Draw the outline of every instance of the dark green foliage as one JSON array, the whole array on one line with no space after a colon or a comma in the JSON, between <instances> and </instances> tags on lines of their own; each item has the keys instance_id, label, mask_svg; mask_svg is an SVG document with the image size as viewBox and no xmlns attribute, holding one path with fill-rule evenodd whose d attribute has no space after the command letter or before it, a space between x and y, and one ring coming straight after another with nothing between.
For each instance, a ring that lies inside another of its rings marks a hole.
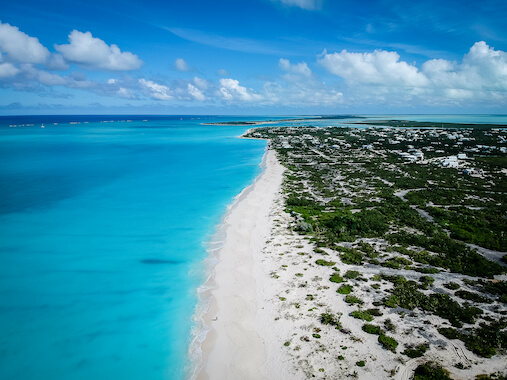
<instances>
[{"instance_id":1,"label":"dark green foliage","mask_svg":"<svg viewBox=\"0 0 507 380\"><path fill-rule=\"evenodd\" d=\"M411 358L422 357L429 348L429 344L428 343L424 343L416 346L414 348L410 348L404 349L406 350L401 353Z\"/></svg>"},{"instance_id":2,"label":"dark green foliage","mask_svg":"<svg viewBox=\"0 0 507 380\"><path fill-rule=\"evenodd\" d=\"M322 337L321 336L321 335L315 333L311 335L313 336L313 337L317 339Z\"/></svg>"},{"instance_id":3,"label":"dark green foliage","mask_svg":"<svg viewBox=\"0 0 507 380\"><path fill-rule=\"evenodd\" d=\"M355 237L373 237L382 236L389 228L386 216L377 210L373 209L374 210L362 210L361 212L355 213L345 212L334 215L325 220L323 224L328 230L333 238L338 240L349 240Z\"/></svg>"},{"instance_id":4,"label":"dark green foliage","mask_svg":"<svg viewBox=\"0 0 507 380\"><path fill-rule=\"evenodd\" d=\"M395 287L390 291L391 295L383 299L384 305L388 307L395 307L399 306L411 310L418 308L431 312L441 317L449 320L453 326L459 327L464 323L474 323L476 316L482 314L483 311L474 307L465 306L463 307L446 294L438 294L434 293L427 296L418 290L418 284L413 281L400 280L400 276L383 276L384 279L391 278L395 283Z\"/></svg>"},{"instance_id":5,"label":"dark green foliage","mask_svg":"<svg viewBox=\"0 0 507 380\"><path fill-rule=\"evenodd\" d=\"M374 308L365 310L367 312L371 315L374 316L381 316L384 314L380 311L381 310L377 308Z\"/></svg>"},{"instance_id":6,"label":"dark green foliage","mask_svg":"<svg viewBox=\"0 0 507 380\"><path fill-rule=\"evenodd\" d=\"M347 271L344 276L345 278L350 279L354 279L356 278L361 274L357 271Z\"/></svg>"},{"instance_id":7,"label":"dark green foliage","mask_svg":"<svg viewBox=\"0 0 507 380\"><path fill-rule=\"evenodd\" d=\"M396 349L398 345L398 342L393 338L386 335L379 335L378 340L384 348L389 350L393 352L394 353L396 353Z\"/></svg>"},{"instance_id":8,"label":"dark green foliage","mask_svg":"<svg viewBox=\"0 0 507 380\"><path fill-rule=\"evenodd\" d=\"M421 276L419 280L421 284L420 286L422 289L426 289L434 283L434 278L430 276Z\"/></svg>"},{"instance_id":9,"label":"dark green foliage","mask_svg":"<svg viewBox=\"0 0 507 380\"><path fill-rule=\"evenodd\" d=\"M365 361L359 361L355 363L357 364L356 365L360 367L364 367L365 365Z\"/></svg>"},{"instance_id":10,"label":"dark green foliage","mask_svg":"<svg viewBox=\"0 0 507 380\"><path fill-rule=\"evenodd\" d=\"M380 335L385 333L383 331L379 326L377 326L370 324L365 324L362 326L362 330L370 334Z\"/></svg>"},{"instance_id":11,"label":"dark green foliage","mask_svg":"<svg viewBox=\"0 0 507 380\"><path fill-rule=\"evenodd\" d=\"M336 262L328 261L321 259L320 259L316 261L316 264L322 266L333 266L337 263Z\"/></svg>"},{"instance_id":12,"label":"dark green foliage","mask_svg":"<svg viewBox=\"0 0 507 380\"><path fill-rule=\"evenodd\" d=\"M343 247L339 247L339 250L343 252L339 255L343 263L351 265L361 265L363 261L364 254L361 252L355 249L348 249Z\"/></svg>"},{"instance_id":13,"label":"dark green foliage","mask_svg":"<svg viewBox=\"0 0 507 380\"><path fill-rule=\"evenodd\" d=\"M448 289L452 290L456 290L460 288L460 285L454 282L448 282L450 283L445 283L444 286L445 287Z\"/></svg>"},{"instance_id":14,"label":"dark green foliage","mask_svg":"<svg viewBox=\"0 0 507 380\"><path fill-rule=\"evenodd\" d=\"M481 323L479 328L473 329L463 332L456 329L448 328L442 328L438 329L439 333L440 333L449 339L458 339L463 341L468 349L480 356L488 358L496 354L496 349L498 348L507 346L507 332L504 330L507 326L507 321L503 320L493 322L490 324Z\"/></svg>"},{"instance_id":15,"label":"dark green foliage","mask_svg":"<svg viewBox=\"0 0 507 380\"><path fill-rule=\"evenodd\" d=\"M449 376L449 372L443 368L439 365L433 362L428 362L418 366L415 370L413 380L453 380Z\"/></svg>"},{"instance_id":16,"label":"dark green foliage","mask_svg":"<svg viewBox=\"0 0 507 380\"><path fill-rule=\"evenodd\" d=\"M442 232L430 237L420 235L410 234L404 231L386 235L386 239L392 244L412 245L419 246L431 251L439 253L436 255L432 255L420 253L412 253L411 257L416 261L438 267L450 269L453 272L479 277L486 277L490 278L494 276L505 272L505 268L500 265L485 258L462 243L452 239Z\"/></svg>"},{"instance_id":17,"label":"dark green foliage","mask_svg":"<svg viewBox=\"0 0 507 380\"><path fill-rule=\"evenodd\" d=\"M363 304L363 301L357 297L352 295L347 295L345 299L345 302L351 304L359 304L359 305Z\"/></svg>"},{"instance_id":18,"label":"dark green foliage","mask_svg":"<svg viewBox=\"0 0 507 380\"><path fill-rule=\"evenodd\" d=\"M414 268L414 271L416 271L420 273L429 274L433 274L440 273L440 270L436 268L430 267L421 267L419 268Z\"/></svg>"},{"instance_id":19,"label":"dark green foliage","mask_svg":"<svg viewBox=\"0 0 507 380\"><path fill-rule=\"evenodd\" d=\"M358 311L352 311L351 316L353 316L355 318L367 321L368 322L372 321L374 319L372 315L365 311L356 310Z\"/></svg>"},{"instance_id":20,"label":"dark green foliage","mask_svg":"<svg viewBox=\"0 0 507 380\"><path fill-rule=\"evenodd\" d=\"M471 292L464 290L459 290L455 292L455 295L463 299L473 301L479 303L490 303L494 302L490 298L482 296L479 294Z\"/></svg>"},{"instance_id":21,"label":"dark green foliage","mask_svg":"<svg viewBox=\"0 0 507 380\"><path fill-rule=\"evenodd\" d=\"M335 273L330 277L330 281L336 283L340 283L344 282L343 276L342 278L339 274L340 273Z\"/></svg>"},{"instance_id":22,"label":"dark green foliage","mask_svg":"<svg viewBox=\"0 0 507 380\"><path fill-rule=\"evenodd\" d=\"M350 294L353 288L353 286L349 285L342 285L338 288L337 292L341 294Z\"/></svg>"}]
</instances>

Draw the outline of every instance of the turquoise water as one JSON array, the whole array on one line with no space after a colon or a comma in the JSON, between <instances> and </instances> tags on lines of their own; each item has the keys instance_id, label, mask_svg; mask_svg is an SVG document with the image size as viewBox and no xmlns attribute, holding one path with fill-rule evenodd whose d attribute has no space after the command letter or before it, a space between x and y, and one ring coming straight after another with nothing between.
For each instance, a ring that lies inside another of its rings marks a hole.
<instances>
[{"instance_id":1,"label":"turquoise water","mask_svg":"<svg viewBox=\"0 0 507 380\"><path fill-rule=\"evenodd\" d=\"M202 261L206 256L206 242L232 199L259 174L265 142L237 139L246 127L202 126L203 119L179 118L135 118L131 121L102 122L120 118L52 117L0 118L0 276L0 379L182 379L188 364L188 348L191 338L192 318L197 300L196 288L204 282Z\"/></svg>"}]
</instances>

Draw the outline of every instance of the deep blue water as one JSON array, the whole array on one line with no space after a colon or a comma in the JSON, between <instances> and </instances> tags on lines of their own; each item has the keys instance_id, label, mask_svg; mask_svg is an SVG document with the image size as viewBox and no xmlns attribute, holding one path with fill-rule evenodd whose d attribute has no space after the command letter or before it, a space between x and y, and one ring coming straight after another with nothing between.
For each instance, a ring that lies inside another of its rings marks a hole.
<instances>
[{"instance_id":1,"label":"deep blue water","mask_svg":"<svg viewBox=\"0 0 507 380\"><path fill-rule=\"evenodd\" d=\"M206 257L206 244L230 201L259 174L265 142L235 138L247 128L199 125L205 120L186 117L54 117L0 118L0 350L0 379L180 379L184 377L192 325L192 318L197 300L196 289L204 280L202 260Z\"/></svg>"}]
</instances>

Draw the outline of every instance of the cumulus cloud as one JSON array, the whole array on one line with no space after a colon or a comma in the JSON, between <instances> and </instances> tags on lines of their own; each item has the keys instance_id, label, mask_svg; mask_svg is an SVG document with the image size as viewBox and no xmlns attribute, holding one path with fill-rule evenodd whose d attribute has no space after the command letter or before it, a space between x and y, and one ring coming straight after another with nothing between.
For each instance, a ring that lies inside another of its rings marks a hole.
<instances>
[{"instance_id":1,"label":"cumulus cloud","mask_svg":"<svg viewBox=\"0 0 507 380\"><path fill-rule=\"evenodd\" d=\"M41 44L37 38L29 36L16 27L9 24L0 22L0 52L4 59L10 62L29 63L35 64L44 63L50 56L49 50Z\"/></svg>"},{"instance_id":2,"label":"cumulus cloud","mask_svg":"<svg viewBox=\"0 0 507 380\"><path fill-rule=\"evenodd\" d=\"M324 53L318 62L331 73L343 78L346 84L356 93L369 91L377 94L379 100L387 100L389 95L402 97L406 100L426 102L428 104L438 101L446 101L450 102L466 100L483 101L489 99L502 100L507 103L507 53L490 47L483 40L474 44L460 62L438 59L429 60L423 63L420 69L414 65L400 60L400 56L395 52L377 50L372 53L351 53L344 50L339 53L328 54Z\"/></svg>"},{"instance_id":3,"label":"cumulus cloud","mask_svg":"<svg viewBox=\"0 0 507 380\"><path fill-rule=\"evenodd\" d=\"M416 67L400 60L399 53L380 50L376 50L372 53L352 53L342 49L341 53L325 54L319 61L328 71L343 78L347 81L354 83L355 82L366 84L398 86L423 86L427 84L427 79Z\"/></svg>"},{"instance_id":4,"label":"cumulus cloud","mask_svg":"<svg viewBox=\"0 0 507 380\"><path fill-rule=\"evenodd\" d=\"M147 90L150 97L157 100L171 100L174 98L171 94L170 88L164 85L158 84L152 81L143 78L139 79L139 83L143 89Z\"/></svg>"},{"instance_id":5,"label":"cumulus cloud","mask_svg":"<svg viewBox=\"0 0 507 380\"><path fill-rule=\"evenodd\" d=\"M82 32L73 30L68 37L70 43L62 45L55 45L55 49L60 52L66 61L80 65L88 69L99 70L111 70L116 71L135 70L140 68L143 63L136 55L129 52L121 52L120 48L115 44L107 45L103 40L93 37L90 32Z\"/></svg>"},{"instance_id":6,"label":"cumulus cloud","mask_svg":"<svg viewBox=\"0 0 507 380\"><path fill-rule=\"evenodd\" d=\"M271 1L278 2L279 2L289 6L293 6L308 10L313 10L320 9L321 7L321 0L273 0Z\"/></svg>"},{"instance_id":7,"label":"cumulus cloud","mask_svg":"<svg viewBox=\"0 0 507 380\"><path fill-rule=\"evenodd\" d=\"M261 96L243 86L239 85L239 81L234 79L228 78L223 78L218 82L220 83L219 92L218 94L224 99L229 101L234 100L238 100L250 102L261 100Z\"/></svg>"},{"instance_id":8,"label":"cumulus cloud","mask_svg":"<svg viewBox=\"0 0 507 380\"><path fill-rule=\"evenodd\" d=\"M184 72L188 72L193 70L188 66L188 65L184 59L180 58L179 58L175 60L175 66L176 70Z\"/></svg>"}]
</instances>

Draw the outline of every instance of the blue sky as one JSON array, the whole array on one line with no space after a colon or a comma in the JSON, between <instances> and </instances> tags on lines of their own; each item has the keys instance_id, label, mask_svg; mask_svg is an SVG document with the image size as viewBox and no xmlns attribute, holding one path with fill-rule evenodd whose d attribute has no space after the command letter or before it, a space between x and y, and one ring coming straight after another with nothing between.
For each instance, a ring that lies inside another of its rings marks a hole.
<instances>
[{"instance_id":1,"label":"blue sky","mask_svg":"<svg viewBox=\"0 0 507 380\"><path fill-rule=\"evenodd\" d=\"M252 114L429 113L507 113L507 1L422 0L417 2L393 0L366 1L310 0L185 0L27 1L2 1L0 13L0 114Z\"/></svg>"}]
</instances>

